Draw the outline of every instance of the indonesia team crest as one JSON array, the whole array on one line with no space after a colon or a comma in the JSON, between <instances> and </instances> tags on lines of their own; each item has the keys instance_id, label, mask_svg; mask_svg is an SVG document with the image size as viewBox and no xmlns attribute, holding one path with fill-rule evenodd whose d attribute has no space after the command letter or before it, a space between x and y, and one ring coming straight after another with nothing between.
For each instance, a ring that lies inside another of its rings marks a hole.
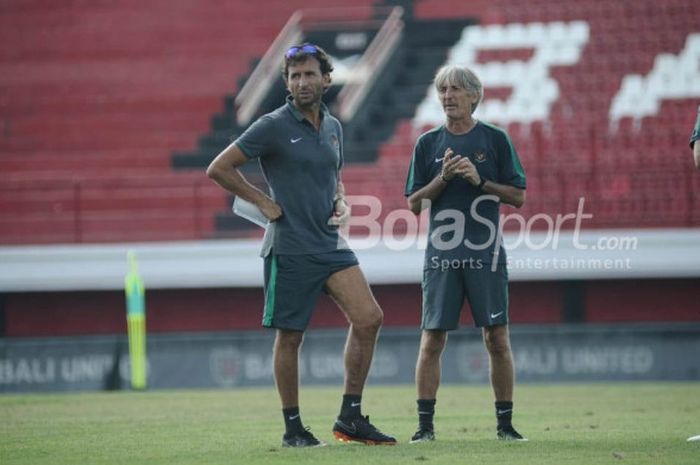
<instances>
[{"instance_id":1,"label":"indonesia team crest","mask_svg":"<svg viewBox=\"0 0 700 465\"><path fill-rule=\"evenodd\" d=\"M486 153L482 151L478 151L473 154L472 158L475 162L479 163L483 163L487 158Z\"/></svg>"}]
</instances>

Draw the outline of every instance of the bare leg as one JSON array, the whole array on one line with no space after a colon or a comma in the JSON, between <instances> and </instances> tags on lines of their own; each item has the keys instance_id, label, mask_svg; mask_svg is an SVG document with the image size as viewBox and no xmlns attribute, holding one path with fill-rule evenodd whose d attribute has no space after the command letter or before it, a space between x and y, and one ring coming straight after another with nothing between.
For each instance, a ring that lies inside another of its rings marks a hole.
<instances>
[{"instance_id":1,"label":"bare leg","mask_svg":"<svg viewBox=\"0 0 700 465\"><path fill-rule=\"evenodd\" d=\"M383 314L372 294L368 284L359 266L353 266L331 275L326 284L329 294L344 313L350 324L344 355L345 367L345 394L361 395L363 390L370 367L378 334L383 321Z\"/></svg>"},{"instance_id":2,"label":"bare leg","mask_svg":"<svg viewBox=\"0 0 700 465\"><path fill-rule=\"evenodd\" d=\"M278 329L276 335L274 346L273 357L275 381L283 408L297 407L299 404L298 352L303 340L304 333L300 331L291 331Z\"/></svg>"},{"instance_id":3,"label":"bare leg","mask_svg":"<svg viewBox=\"0 0 700 465\"><path fill-rule=\"evenodd\" d=\"M431 330L423 330L418 358L416 366L416 377L417 399L436 399L436 396L440 382L441 372L441 356L446 345L447 335L447 331Z\"/></svg>"},{"instance_id":4,"label":"bare leg","mask_svg":"<svg viewBox=\"0 0 700 465\"><path fill-rule=\"evenodd\" d=\"M503 325L488 327L483 328L484 341L490 358L491 378L491 382L496 401L512 401L513 397L514 373L514 368L509 336L508 327Z\"/></svg>"}]
</instances>

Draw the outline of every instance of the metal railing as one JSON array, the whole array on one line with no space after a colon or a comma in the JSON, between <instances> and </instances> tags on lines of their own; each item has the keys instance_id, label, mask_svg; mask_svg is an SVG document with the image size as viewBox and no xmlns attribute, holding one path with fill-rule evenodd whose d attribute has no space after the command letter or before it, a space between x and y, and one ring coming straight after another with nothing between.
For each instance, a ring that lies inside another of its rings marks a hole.
<instances>
[{"instance_id":1,"label":"metal railing","mask_svg":"<svg viewBox=\"0 0 700 465\"><path fill-rule=\"evenodd\" d=\"M345 122L351 121L388 60L399 45L404 25L402 7L394 7L379 31L363 55L358 64L351 80L342 88L337 97L339 118Z\"/></svg>"},{"instance_id":2,"label":"metal railing","mask_svg":"<svg viewBox=\"0 0 700 465\"><path fill-rule=\"evenodd\" d=\"M236 119L239 126L245 127L252 121L266 96L279 76L281 59L287 49L302 40L305 29L347 25L381 25L377 34L364 53L352 78L339 93L341 117L346 122L352 117L371 87L378 74L399 43L403 27L403 8L378 9L379 14L388 12L386 19L378 21L373 19L358 19L358 13L365 15L368 11L363 7L339 9L308 9L295 11L275 39L242 87L234 101L237 108Z\"/></svg>"},{"instance_id":3,"label":"metal railing","mask_svg":"<svg viewBox=\"0 0 700 465\"><path fill-rule=\"evenodd\" d=\"M298 42L302 36L301 22L303 14L301 11L295 11L275 39L249 77L235 99L235 103L238 109L236 115L238 125L243 127L248 125L254 116L261 103L278 77L280 58L289 47Z\"/></svg>"}]
</instances>

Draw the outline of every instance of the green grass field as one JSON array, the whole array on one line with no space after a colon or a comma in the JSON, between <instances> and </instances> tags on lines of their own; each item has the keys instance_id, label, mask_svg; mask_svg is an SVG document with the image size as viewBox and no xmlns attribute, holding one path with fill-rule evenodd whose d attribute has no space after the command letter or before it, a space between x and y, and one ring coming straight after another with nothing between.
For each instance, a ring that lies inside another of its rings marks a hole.
<instances>
[{"instance_id":1,"label":"green grass field","mask_svg":"<svg viewBox=\"0 0 700 465\"><path fill-rule=\"evenodd\" d=\"M396 435L400 442L396 447L343 444L333 440L330 430L340 403L340 387L302 388L302 418L317 436L330 444L324 448L293 450L280 447L283 425L277 397L272 388L238 390L129 392L43 395L0 395L0 464L72 464L229 464L370 464L374 465L424 463L443 464L516 464L521 465L570 464L663 464L676 465L700 463L700 442L685 442L688 436L700 434L700 387L698 383L591 384L517 385L515 426L531 440L525 444L495 441L492 395L489 386L443 386L439 393L436 417L437 442L411 445L406 442L417 426L413 386L367 387L362 408L383 431Z\"/></svg>"}]
</instances>

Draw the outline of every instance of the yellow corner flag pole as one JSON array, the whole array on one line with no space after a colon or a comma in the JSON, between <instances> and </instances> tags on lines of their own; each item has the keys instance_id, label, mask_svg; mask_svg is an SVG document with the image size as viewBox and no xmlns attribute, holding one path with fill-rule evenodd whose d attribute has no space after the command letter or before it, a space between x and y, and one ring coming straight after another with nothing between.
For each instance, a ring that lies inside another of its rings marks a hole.
<instances>
[{"instance_id":1,"label":"yellow corner flag pole","mask_svg":"<svg viewBox=\"0 0 700 465\"><path fill-rule=\"evenodd\" d=\"M129 267L129 271L125 277L125 285L128 331L128 336L131 372L131 383L132 389L142 390L146 388L146 339L145 316L145 290L143 282L139 276L137 259L134 251L129 251L127 255Z\"/></svg>"}]
</instances>

